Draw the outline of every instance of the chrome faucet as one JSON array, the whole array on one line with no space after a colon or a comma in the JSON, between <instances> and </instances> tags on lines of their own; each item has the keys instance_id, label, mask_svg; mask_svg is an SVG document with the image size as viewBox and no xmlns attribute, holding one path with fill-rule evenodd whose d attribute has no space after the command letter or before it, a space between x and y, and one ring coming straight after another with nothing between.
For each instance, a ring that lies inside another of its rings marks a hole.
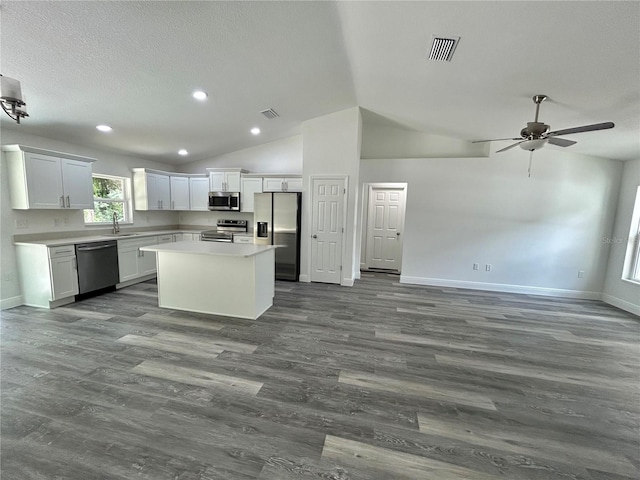
<instances>
[{"instance_id":1,"label":"chrome faucet","mask_svg":"<svg viewBox=\"0 0 640 480\"><path fill-rule=\"evenodd\" d=\"M113 234L118 234L120 231L120 229L117 218L117 214L115 211L113 214Z\"/></svg>"}]
</instances>

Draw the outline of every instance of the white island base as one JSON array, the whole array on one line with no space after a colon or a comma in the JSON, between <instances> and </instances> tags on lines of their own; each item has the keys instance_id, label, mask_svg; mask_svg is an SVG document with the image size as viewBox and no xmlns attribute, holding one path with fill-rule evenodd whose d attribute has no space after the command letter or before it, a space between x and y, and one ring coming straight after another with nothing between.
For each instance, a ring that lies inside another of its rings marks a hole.
<instances>
[{"instance_id":1,"label":"white island base","mask_svg":"<svg viewBox=\"0 0 640 480\"><path fill-rule=\"evenodd\" d=\"M256 319L272 306L275 292L275 262L274 247L254 245L211 242L177 242L140 248L144 251L157 252L157 275L159 306L165 308L250 319Z\"/></svg>"}]
</instances>

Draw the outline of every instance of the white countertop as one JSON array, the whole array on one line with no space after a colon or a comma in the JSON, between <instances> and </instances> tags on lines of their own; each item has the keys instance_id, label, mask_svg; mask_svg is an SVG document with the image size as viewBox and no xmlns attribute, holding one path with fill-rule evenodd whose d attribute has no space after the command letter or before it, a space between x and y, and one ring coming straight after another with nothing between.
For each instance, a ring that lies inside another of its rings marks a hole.
<instances>
[{"instance_id":1,"label":"white countertop","mask_svg":"<svg viewBox=\"0 0 640 480\"><path fill-rule=\"evenodd\" d=\"M139 250L153 252L164 252L203 255L236 256L247 257L254 256L279 247L270 245L240 244L223 242L205 242L181 241L170 243L141 247Z\"/></svg>"},{"instance_id":2,"label":"white countertop","mask_svg":"<svg viewBox=\"0 0 640 480\"><path fill-rule=\"evenodd\" d=\"M86 243L103 241L132 239L143 238L151 236L156 236L168 234L187 233L195 233L200 234L201 230L160 230L156 231L149 231L137 232L133 235L94 235L52 239L38 240L22 241L14 242L14 245L43 245L49 247L55 246L72 245L82 243Z\"/></svg>"}]
</instances>

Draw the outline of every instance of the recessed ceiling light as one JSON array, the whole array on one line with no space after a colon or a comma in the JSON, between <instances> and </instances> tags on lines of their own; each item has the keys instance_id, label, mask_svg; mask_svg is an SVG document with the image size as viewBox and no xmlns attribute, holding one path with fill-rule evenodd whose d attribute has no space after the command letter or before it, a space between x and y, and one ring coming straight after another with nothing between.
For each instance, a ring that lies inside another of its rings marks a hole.
<instances>
[{"instance_id":1,"label":"recessed ceiling light","mask_svg":"<svg viewBox=\"0 0 640 480\"><path fill-rule=\"evenodd\" d=\"M188 155L188 151L185 149L180 149L178 152L179 155L184 156Z\"/></svg>"},{"instance_id":2,"label":"recessed ceiling light","mask_svg":"<svg viewBox=\"0 0 640 480\"><path fill-rule=\"evenodd\" d=\"M257 127L255 127L250 130L250 132L254 135L258 135L260 133L260 129Z\"/></svg>"},{"instance_id":3,"label":"recessed ceiling light","mask_svg":"<svg viewBox=\"0 0 640 480\"><path fill-rule=\"evenodd\" d=\"M208 95L206 92L199 90L195 91L194 91L192 95L193 97L194 98L200 101L203 101L207 99Z\"/></svg>"},{"instance_id":4,"label":"recessed ceiling light","mask_svg":"<svg viewBox=\"0 0 640 480\"><path fill-rule=\"evenodd\" d=\"M111 127L107 125L99 125L95 127L102 132L108 132L112 131L112 127Z\"/></svg>"}]
</instances>

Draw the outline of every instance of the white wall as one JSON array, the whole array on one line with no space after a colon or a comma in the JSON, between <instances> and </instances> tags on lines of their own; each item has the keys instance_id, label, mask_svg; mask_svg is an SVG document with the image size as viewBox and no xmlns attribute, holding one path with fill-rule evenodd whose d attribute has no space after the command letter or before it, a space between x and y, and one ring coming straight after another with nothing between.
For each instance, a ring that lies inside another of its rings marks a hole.
<instances>
[{"instance_id":1,"label":"white wall","mask_svg":"<svg viewBox=\"0 0 640 480\"><path fill-rule=\"evenodd\" d=\"M467 141L384 125L366 123L366 117L364 117L364 125L362 137L362 158L380 159L395 158L448 158L479 157L488 156L489 150L489 142L473 144Z\"/></svg>"},{"instance_id":2,"label":"white wall","mask_svg":"<svg viewBox=\"0 0 640 480\"><path fill-rule=\"evenodd\" d=\"M403 257L401 278L404 282L599 298L603 288L609 248L601 239L612 231L622 169L621 162L566 153L551 147L535 152L531 179L527 177L528 152L517 149L483 158L466 158L361 160L360 183L381 182L408 182L408 188ZM482 264L479 272L472 269L473 262ZM492 264L492 272L485 272L485 264ZM585 272L584 278L578 278L579 269Z\"/></svg>"},{"instance_id":3,"label":"white wall","mask_svg":"<svg viewBox=\"0 0 640 480\"><path fill-rule=\"evenodd\" d=\"M634 203L637 189L640 184L640 160L625 162L613 231L610 237L610 253L603 294L603 299L607 302L634 313L640 316L640 285L622 280L625 255L630 240L629 235Z\"/></svg>"},{"instance_id":4,"label":"white wall","mask_svg":"<svg viewBox=\"0 0 640 480\"><path fill-rule=\"evenodd\" d=\"M1 219L0 242L0 266L2 273L0 288L0 307L11 305L19 301L20 292L16 259L13 243L13 235L49 232L90 232L92 227L85 227L82 210L12 210L10 204L6 161L3 153L0 168L0 205ZM19 144L94 158L98 160L92 164L94 173L131 177L131 167L145 167L166 170L172 170L167 165L115 154L111 152L97 150L28 134L18 130L2 129L2 145ZM174 212L133 212L133 227L146 227L178 224L178 214ZM27 221L28 228L15 229L16 223L18 219ZM56 226L55 219L60 220Z\"/></svg>"},{"instance_id":5,"label":"white wall","mask_svg":"<svg viewBox=\"0 0 640 480\"><path fill-rule=\"evenodd\" d=\"M304 185L301 254L301 280L309 282L311 201L310 182L311 176L348 176L348 189L342 263L343 267L343 275L342 284L351 285L359 272L359 243L356 235L358 219L356 213L358 201L359 173L359 163L362 134L362 119L359 108L355 107L304 122L302 126L303 136L303 179Z\"/></svg>"},{"instance_id":6,"label":"white wall","mask_svg":"<svg viewBox=\"0 0 640 480\"><path fill-rule=\"evenodd\" d=\"M253 173L281 173L302 174L302 135L295 136L228 153L202 161L194 162L184 165L178 171L185 173L204 173L206 168L243 168Z\"/></svg>"}]
</instances>

